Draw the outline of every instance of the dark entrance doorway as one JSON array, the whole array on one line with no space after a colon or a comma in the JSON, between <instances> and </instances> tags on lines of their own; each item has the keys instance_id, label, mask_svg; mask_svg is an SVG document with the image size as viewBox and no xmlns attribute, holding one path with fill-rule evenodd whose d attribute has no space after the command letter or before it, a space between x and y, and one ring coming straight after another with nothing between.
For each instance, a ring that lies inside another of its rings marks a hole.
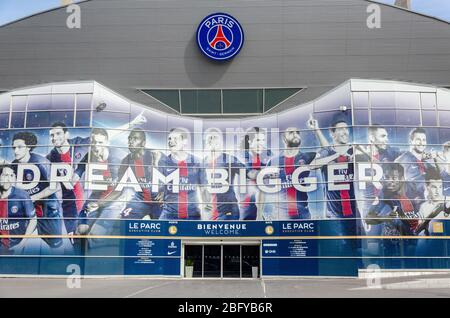
<instances>
[{"instance_id":1,"label":"dark entrance doorway","mask_svg":"<svg viewBox=\"0 0 450 318\"><path fill-rule=\"evenodd\" d=\"M260 246L256 244L251 245L243 244L226 244L222 245L212 244L198 244L192 245L188 244L184 246L184 277L201 278L259 278L260 274Z\"/></svg>"}]
</instances>

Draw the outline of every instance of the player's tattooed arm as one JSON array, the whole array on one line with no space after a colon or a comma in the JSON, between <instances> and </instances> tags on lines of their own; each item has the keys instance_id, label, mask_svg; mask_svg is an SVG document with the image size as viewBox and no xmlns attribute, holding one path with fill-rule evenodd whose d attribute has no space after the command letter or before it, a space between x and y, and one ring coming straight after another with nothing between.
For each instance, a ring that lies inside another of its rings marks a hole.
<instances>
[{"instance_id":1,"label":"player's tattooed arm","mask_svg":"<svg viewBox=\"0 0 450 318\"><path fill-rule=\"evenodd\" d=\"M317 120L313 118L312 114L310 114L309 121L308 119L307 124L308 128L314 131L318 139L320 144L322 147L326 147L330 146L330 145L327 139L321 130L319 124Z\"/></svg>"},{"instance_id":2,"label":"player's tattooed arm","mask_svg":"<svg viewBox=\"0 0 450 318\"><path fill-rule=\"evenodd\" d=\"M421 233L423 231L428 228L428 226L432 219L436 218L442 211L446 212L448 211L450 206L449 202L445 202L447 203L439 203L435 205L430 207L428 206L422 205L420 211L423 216L423 218L419 223L415 231L416 235Z\"/></svg>"},{"instance_id":3,"label":"player's tattooed arm","mask_svg":"<svg viewBox=\"0 0 450 318\"><path fill-rule=\"evenodd\" d=\"M441 173L446 172L447 168L447 165L445 161L446 161L442 153L438 152L433 149L431 149L431 150L427 155L428 158L432 160L435 166L438 170Z\"/></svg>"}]
</instances>

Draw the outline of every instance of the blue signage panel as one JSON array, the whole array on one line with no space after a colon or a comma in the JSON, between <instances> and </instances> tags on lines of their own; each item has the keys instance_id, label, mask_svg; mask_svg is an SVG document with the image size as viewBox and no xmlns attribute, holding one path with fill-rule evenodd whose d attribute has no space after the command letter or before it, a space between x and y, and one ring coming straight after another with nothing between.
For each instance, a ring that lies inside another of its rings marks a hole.
<instances>
[{"instance_id":1,"label":"blue signage panel","mask_svg":"<svg viewBox=\"0 0 450 318\"><path fill-rule=\"evenodd\" d=\"M164 236L168 234L167 229L167 222L161 221L125 221L125 235L130 236L138 236L142 235L149 236Z\"/></svg>"},{"instance_id":2,"label":"blue signage panel","mask_svg":"<svg viewBox=\"0 0 450 318\"><path fill-rule=\"evenodd\" d=\"M169 257L181 256L181 240L150 239L126 239L125 242L125 256L148 257L152 256Z\"/></svg>"},{"instance_id":3,"label":"blue signage panel","mask_svg":"<svg viewBox=\"0 0 450 318\"><path fill-rule=\"evenodd\" d=\"M247 221L249 222L241 221L218 222L210 221L146 221L127 221L126 226L125 235L132 236L157 236L190 237L265 237L288 236L314 236L318 234L318 221Z\"/></svg>"},{"instance_id":4,"label":"blue signage panel","mask_svg":"<svg viewBox=\"0 0 450 318\"><path fill-rule=\"evenodd\" d=\"M309 276L318 275L319 271L319 263L318 259L302 258L262 258L262 275L267 276Z\"/></svg>"},{"instance_id":5,"label":"blue signage panel","mask_svg":"<svg viewBox=\"0 0 450 318\"><path fill-rule=\"evenodd\" d=\"M310 257L318 256L318 247L317 240L293 239L295 240L262 240L262 257Z\"/></svg>"},{"instance_id":6,"label":"blue signage panel","mask_svg":"<svg viewBox=\"0 0 450 318\"><path fill-rule=\"evenodd\" d=\"M244 34L243 29L237 20L229 14L223 13L214 13L204 18L198 27L197 32L197 43L202 53L209 58L214 60L221 61L228 60L236 56L240 51L244 43Z\"/></svg>"},{"instance_id":7,"label":"blue signage panel","mask_svg":"<svg viewBox=\"0 0 450 318\"><path fill-rule=\"evenodd\" d=\"M170 276L174 275L176 276L180 275L180 258L161 258L142 257L138 258L125 258L124 263L124 275L161 275Z\"/></svg>"}]
</instances>

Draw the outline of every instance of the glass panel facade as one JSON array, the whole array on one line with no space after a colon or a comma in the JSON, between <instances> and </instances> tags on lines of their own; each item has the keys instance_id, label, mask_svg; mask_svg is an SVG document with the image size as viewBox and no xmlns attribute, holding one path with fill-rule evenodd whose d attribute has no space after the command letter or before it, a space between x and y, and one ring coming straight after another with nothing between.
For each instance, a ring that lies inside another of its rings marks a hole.
<instances>
[{"instance_id":1,"label":"glass panel facade","mask_svg":"<svg viewBox=\"0 0 450 318\"><path fill-rule=\"evenodd\" d=\"M370 105L372 109L390 109L395 108L396 105L395 100L395 92L371 92L370 95Z\"/></svg>"},{"instance_id":2,"label":"glass panel facade","mask_svg":"<svg viewBox=\"0 0 450 318\"><path fill-rule=\"evenodd\" d=\"M92 108L92 94L76 94L76 106L77 110L91 110Z\"/></svg>"},{"instance_id":3,"label":"glass panel facade","mask_svg":"<svg viewBox=\"0 0 450 318\"><path fill-rule=\"evenodd\" d=\"M265 89L264 92L264 111L267 111L271 109L283 101L300 91L299 89L293 88L291 89Z\"/></svg>"},{"instance_id":4,"label":"glass panel facade","mask_svg":"<svg viewBox=\"0 0 450 318\"><path fill-rule=\"evenodd\" d=\"M97 89L91 94L70 93L49 95L0 95L3 110L0 114L0 157L12 165L2 169L4 186L13 184L22 205L14 203L15 208L9 212L23 221L7 227L13 233L24 234L30 218L41 216L44 225L34 230L43 240L17 253L29 255L45 250L58 254L61 246L68 254L79 252L64 234L83 233L98 237L135 233L134 224L161 224L151 235L174 235L161 247L154 247L168 259L154 268L170 268L167 250L180 243L175 238L194 222L177 221L202 221L205 227L190 228L189 235L252 235L269 239L267 232L282 236L293 234L288 224L307 224L314 228L297 235L358 237L350 240L334 238L327 242L304 243L299 239L287 246L279 245L277 262L284 258L283 251L300 250L315 257L368 256L411 257L421 255L441 256L447 252L421 240L422 236L446 235L446 216L445 197L450 196L445 186L450 180L450 110L447 106L448 90L438 89L434 94L428 89L406 92L396 91L385 83L386 91L372 90L370 85L352 93L350 84L345 84L312 102L269 116L256 116L239 119L200 119L187 116L166 115L132 103L106 89ZM237 249L205 246L202 267L205 277L236 276ZM226 113L263 111L263 90L222 90L220 98ZM194 110L201 111L219 100L219 91L186 91L181 95ZM89 253L120 253L122 246L101 240L89 242L88 247L100 243L101 249L88 248ZM12 237L1 241L7 251L22 240ZM256 264L250 260L238 270L248 276ZM417 237L417 244L391 237ZM226 232L222 229L208 227L217 224L227 224ZM389 237L389 242L372 238L376 236ZM305 250L291 247L310 243ZM134 242L133 248L150 242ZM239 257L243 263L246 254L242 251ZM368 234L371 239L359 239ZM198 275L199 264L193 271ZM244 223L248 228L237 228Z\"/></svg>"},{"instance_id":5,"label":"glass panel facade","mask_svg":"<svg viewBox=\"0 0 450 318\"><path fill-rule=\"evenodd\" d=\"M353 92L353 107L356 109L367 109L369 106L369 93L367 92Z\"/></svg>"},{"instance_id":6,"label":"glass panel facade","mask_svg":"<svg viewBox=\"0 0 450 318\"><path fill-rule=\"evenodd\" d=\"M47 110L51 109L52 101L52 96L50 95L33 95L28 97L27 111L34 111ZM64 102L63 105L65 104Z\"/></svg>"},{"instance_id":7,"label":"glass panel facade","mask_svg":"<svg viewBox=\"0 0 450 318\"><path fill-rule=\"evenodd\" d=\"M215 113L221 113L222 104L221 101L221 90L182 90L180 94L181 94L181 103L182 107L181 111L186 114L191 113L198 113L202 114Z\"/></svg>"},{"instance_id":8,"label":"glass panel facade","mask_svg":"<svg viewBox=\"0 0 450 318\"><path fill-rule=\"evenodd\" d=\"M261 114L275 107L280 103L285 101L300 91L302 89L290 88L276 88L272 89L231 89L191 90L187 89L181 90L142 90L167 105L183 114Z\"/></svg>"},{"instance_id":9,"label":"glass panel facade","mask_svg":"<svg viewBox=\"0 0 450 318\"><path fill-rule=\"evenodd\" d=\"M173 109L179 112L180 110L180 105L179 90L143 90L143 92L144 92L155 98L168 106Z\"/></svg>"},{"instance_id":10,"label":"glass panel facade","mask_svg":"<svg viewBox=\"0 0 450 318\"><path fill-rule=\"evenodd\" d=\"M241 89L243 90L223 90L223 107L224 113L263 113L263 91L261 90Z\"/></svg>"},{"instance_id":11,"label":"glass panel facade","mask_svg":"<svg viewBox=\"0 0 450 318\"><path fill-rule=\"evenodd\" d=\"M25 111L26 109L27 102L28 96L13 96L12 99L12 111Z\"/></svg>"},{"instance_id":12,"label":"glass panel facade","mask_svg":"<svg viewBox=\"0 0 450 318\"><path fill-rule=\"evenodd\" d=\"M1 94L0 92L0 112L10 112L11 96L7 94Z\"/></svg>"},{"instance_id":13,"label":"glass panel facade","mask_svg":"<svg viewBox=\"0 0 450 318\"><path fill-rule=\"evenodd\" d=\"M425 109L436 109L437 102L435 93L421 93L421 100L422 108Z\"/></svg>"}]
</instances>

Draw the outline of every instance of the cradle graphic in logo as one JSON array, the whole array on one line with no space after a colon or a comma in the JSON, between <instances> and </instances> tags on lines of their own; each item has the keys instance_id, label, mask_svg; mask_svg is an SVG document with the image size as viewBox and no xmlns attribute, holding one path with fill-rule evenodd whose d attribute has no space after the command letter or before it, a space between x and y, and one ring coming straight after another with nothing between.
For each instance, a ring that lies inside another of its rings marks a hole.
<instances>
[{"instance_id":1,"label":"cradle graphic in logo","mask_svg":"<svg viewBox=\"0 0 450 318\"><path fill-rule=\"evenodd\" d=\"M205 55L214 60L227 60L232 58L238 54L242 47L244 42L244 34L241 26L236 19L229 15L224 13L214 13L203 19L198 28L197 33L197 42L200 49Z\"/></svg>"}]
</instances>

